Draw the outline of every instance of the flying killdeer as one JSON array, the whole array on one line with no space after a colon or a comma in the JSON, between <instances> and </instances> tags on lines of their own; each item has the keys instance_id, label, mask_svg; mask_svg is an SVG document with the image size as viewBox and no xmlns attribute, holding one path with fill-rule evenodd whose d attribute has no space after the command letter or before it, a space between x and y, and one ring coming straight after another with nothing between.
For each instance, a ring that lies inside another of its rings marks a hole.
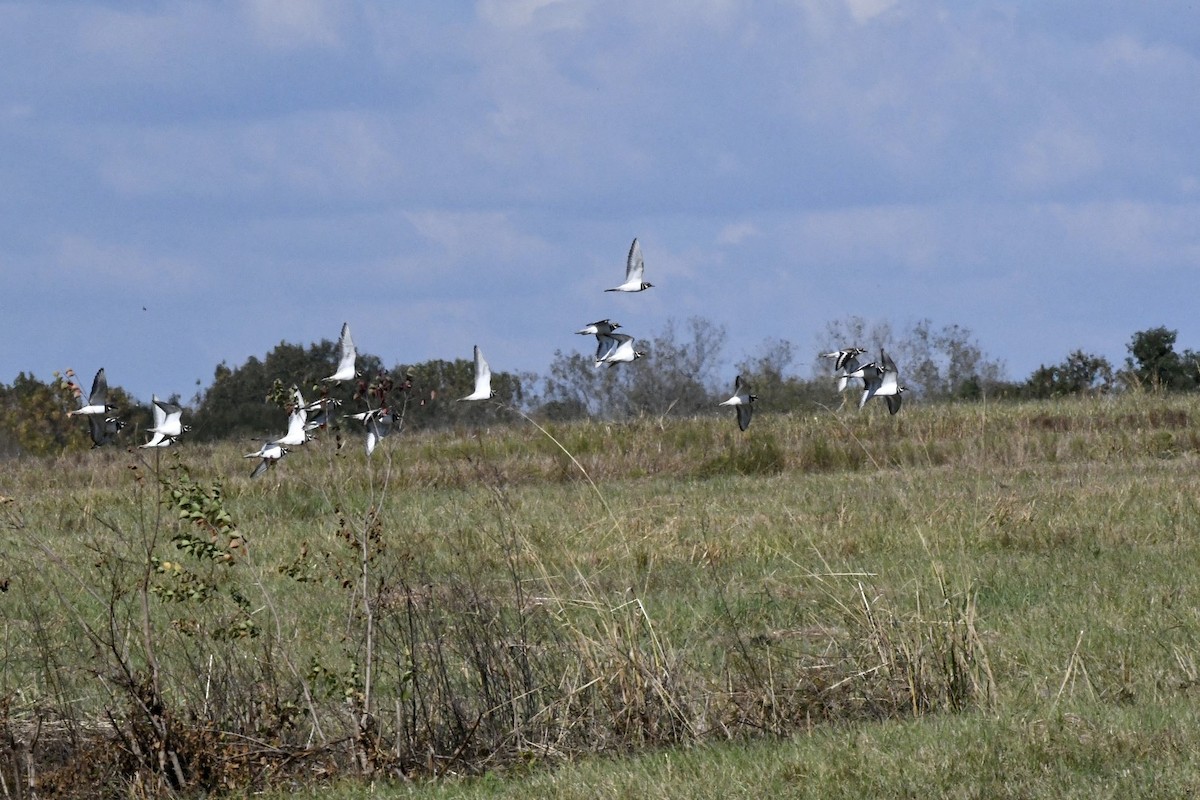
<instances>
[{"instance_id":1,"label":"flying killdeer","mask_svg":"<svg viewBox=\"0 0 1200 800\"><path fill-rule=\"evenodd\" d=\"M306 425L308 416L307 407L299 390L294 388L293 402L289 416L288 431L284 436L274 440L274 443L288 447L303 445L309 438Z\"/></svg>"},{"instance_id":2,"label":"flying killdeer","mask_svg":"<svg viewBox=\"0 0 1200 800\"><path fill-rule=\"evenodd\" d=\"M638 238L634 238L627 259L626 278L624 283L616 287L604 291L629 292L639 292L654 286L644 281L644 262Z\"/></svg>"},{"instance_id":3,"label":"flying killdeer","mask_svg":"<svg viewBox=\"0 0 1200 800\"><path fill-rule=\"evenodd\" d=\"M302 406L308 415L304 426L305 430L310 432L315 430L327 428L332 417L333 408L339 407L343 402L339 399L326 396Z\"/></svg>"},{"instance_id":4,"label":"flying killdeer","mask_svg":"<svg viewBox=\"0 0 1200 800\"><path fill-rule=\"evenodd\" d=\"M857 360L857 357L865 353L865 349L854 347L821 354L821 358L829 358L834 360L834 372L840 372L845 368L850 360Z\"/></svg>"},{"instance_id":5,"label":"flying killdeer","mask_svg":"<svg viewBox=\"0 0 1200 800\"><path fill-rule=\"evenodd\" d=\"M475 385L474 391L467 396L459 399L461 401L487 400L495 395L491 388L491 372L488 364L482 355L479 346L474 345L474 363Z\"/></svg>"},{"instance_id":6,"label":"flying killdeer","mask_svg":"<svg viewBox=\"0 0 1200 800\"><path fill-rule=\"evenodd\" d=\"M88 415L89 433L93 442L93 448L100 447L113 441L121 429L126 425L125 421L112 417L106 417L102 415Z\"/></svg>"},{"instance_id":7,"label":"flying killdeer","mask_svg":"<svg viewBox=\"0 0 1200 800\"><path fill-rule=\"evenodd\" d=\"M182 407L175 403L161 401L153 394L151 407L153 418L153 426L147 430L153 434L151 440L139 447L144 448L165 447L170 445L185 431L191 429L181 424Z\"/></svg>"},{"instance_id":8,"label":"flying killdeer","mask_svg":"<svg viewBox=\"0 0 1200 800\"><path fill-rule=\"evenodd\" d=\"M740 430L745 431L750 424L752 413L752 404L758 397L751 393L749 385L738 375L735 380L734 395L727 400L718 404L722 406L735 406L737 419Z\"/></svg>"},{"instance_id":9,"label":"flying killdeer","mask_svg":"<svg viewBox=\"0 0 1200 800\"><path fill-rule=\"evenodd\" d=\"M153 426L147 430L154 435L149 441L139 446L141 448L152 448L169 446L172 442L158 429L165 424L166 419L166 415L165 411L160 404L156 395L152 395L152 401L151 408Z\"/></svg>"},{"instance_id":10,"label":"flying killdeer","mask_svg":"<svg viewBox=\"0 0 1200 800\"><path fill-rule=\"evenodd\" d=\"M834 360L834 377L837 382L837 389L839 393L843 392L847 385L849 377L860 369L861 365L858 357L866 352L863 348L852 347L832 352L820 354L822 358L829 358Z\"/></svg>"},{"instance_id":11,"label":"flying killdeer","mask_svg":"<svg viewBox=\"0 0 1200 800\"><path fill-rule=\"evenodd\" d=\"M613 322L608 319L604 319L589 324L575 333L581 335L599 335L609 334L621 327L620 323Z\"/></svg>"},{"instance_id":12,"label":"flying killdeer","mask_svg":"<svg viewBox=\"0 0 1200 800\"><path fill-rule=\"evenodd\" d=\"M881 349L881 365L867 371L866 384L859 405L860 410L872 396L885 397L890 414L894 415L900 410L902 402L902 394L907 391L907 387L899 385L898 371L894 361Z\"/></svg>"},{"instance_id":13,"label":"flying killdeer","mask_svg":"<svg viewBox=\"0 0 1200 800\"><path fill-rule=\"evenodd\" d=\"M261 458L260 462L252 472L250 476L252 478L258 477L290 451L276 442L267 442L262 445L258 451L249 454L245 454L244 458Z\"/></svg>"},{"instance_id":14,"label":"flying killdeer","mask_svg":"<svg viewBox=\"0 0 1200 800\"><path fill-rule=\"evenodd\" d=\"M352 339L348 323L343 324L339 341L339 364L334 374L323 379L323 381L345 381L354 379L357 374L355 365L356 361L356 348Z\"/></svg>"},{"instance_id":15,"label":"flying killdeer","mask_svg":"<svg viewBox=\"0 0 1200 800\"><path fill-rule=\"evenodd\" d=\"M88 399L85 404L82 397L82 391L77 384L73 384L75 393L80 403L80 408L68 412L69 416L81 415L92 416L103 416L116 409L115 405L107 402L108 388L104 368L100 368L96 373Z\"/></svg>"},{"instance_id":16,"label":"flying killdeer","mask_svg":"<svg viewBox=\"0 0 1200 800\"><path fill-rule=\"evenodd\" d=\"M364 421L367 430L366 437L366 453L370 457L378 442L392 432L394 424L399 418L399 414L383 409L378 409L376 413Z\"/></svg>"},{"instance_id":17,"label":"flying killdeer","mask_svg":"<svg viewBox=\"0 0 1200 800\"><path fill-rule=\"evenodd\" d=\"M611 367L617 363L627 363L646 356L646 352L634 349L632 336L624 334L605 334L598 337L600 340L595 361L596 366L606 363Z\"/></svg>"},{"instance_id":18,"label":"flying killdeer","mask_svg":"<svg viewBox=\"0 0 1200 800\"><path fill-rule=\"evenodd\" d=\"M597 348L594 360L597 368L603 364L610 353L614 352L622 342L616 338L616 334L608 333L596 333L597 344Z\"/></svg>"},{"instance_id":19,"label":"flying killdeer","mask_svg":"<svg viewBox=\"0 0 1200 800\"><path fill-rule=\"evenodd\" d=\"M366 430L365 446L367 455L371 456L379 441L389 435L393 430L394 425L400 418L400 413L389 411L385 406L349 415L344 415L344 419L352 419L363 423Z\"/></svg>"},{"instance_id":20,"label":"flying killdeer","mask_svg":"<svg viewBox=\"0 0 1200 800\"><path fill-rule=\"evenodd\" d=\"M874 361L866 364L859 364L855 361L853 370L844 370L841 375L836 376L839 382L839 387L844 388L843 381L848 381L852 379L859 379L863 381L865 386L879 369Z\"/></svg>"}]
</instances>

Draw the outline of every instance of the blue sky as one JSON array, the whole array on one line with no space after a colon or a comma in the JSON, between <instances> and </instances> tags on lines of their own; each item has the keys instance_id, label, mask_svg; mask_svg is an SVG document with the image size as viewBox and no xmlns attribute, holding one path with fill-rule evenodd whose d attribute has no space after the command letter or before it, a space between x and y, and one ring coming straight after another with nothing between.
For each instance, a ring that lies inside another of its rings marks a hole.
<instances>
[{"instance_id":1,"label":"blue sky","mask_svg":"<svg viewBox=\"0 0 1200 800\"><path fill-rule=\"evenodd\" d=\"M495 370L545 371L556 349L590 351L573 329L608 316L637 336L698 314L728 328L728 369L772 338L797 344L796 373L808 376L828 322L853 315L903 328L918 320L963 325L1015 380L1080 348L1121 363L1133 332L1162 324L1179 331L1178 348L1200 349L1196 278L1200 262L1200 11L1184 2L910 2L906 0L480 0L476 2L76 2L0 2L0 337L0 381L72 367L89 380L97 367L141 399L207 387L218 362L236 365L279 344L333 339L348 320L360 347L391 364L469 357L478 342ZM602 293L622 280L625 252L640 237L653 290L629 296Z\"/></svg>"}]
</instances>

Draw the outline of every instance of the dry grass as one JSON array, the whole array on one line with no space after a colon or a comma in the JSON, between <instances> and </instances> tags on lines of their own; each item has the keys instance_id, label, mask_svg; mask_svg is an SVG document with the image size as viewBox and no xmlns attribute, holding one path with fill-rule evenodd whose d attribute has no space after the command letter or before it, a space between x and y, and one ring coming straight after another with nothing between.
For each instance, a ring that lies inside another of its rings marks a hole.
<instances>
[{"instance_id":1,"label":"dry grass","mask_svg":"<svg viewBox=\"0 0 1200 800\"><path fill-rule=\"evenodd\" d=\"M1189 581L1175 566L1194 554L1195 483L1187 469L1196 449L1187 399L1136 397L1050 404L907 407L902 414L759 415L745 436L723 419L505 428L392 437L369 463L357 444L310 443L259 480L249 480L243 445L185 446L168 453L110 451L10 465L1 485L9 608L3 654L0 774L10 795L33 780L42 795L72 792L68 777L86 757L89 787L110 786L113 793L251 788L336 778L476 774L603 753L817 731L827 724L920 718L929 714L1093 703L1166 702L1196 683L1199 635Z\"/></svg>"}]
</instances>

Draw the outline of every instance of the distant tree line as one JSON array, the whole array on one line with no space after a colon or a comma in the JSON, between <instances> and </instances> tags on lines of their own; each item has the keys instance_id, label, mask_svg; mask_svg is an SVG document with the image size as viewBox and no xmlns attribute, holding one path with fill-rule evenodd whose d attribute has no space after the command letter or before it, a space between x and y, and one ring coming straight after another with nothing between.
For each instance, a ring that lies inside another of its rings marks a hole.
<instances>
[{"instance_id":1,"label":"distant tree line","mask_svg":"<svg viewBox=\"0 0 1200 800\"><path fill-rule=\"evenodd\" d=\"M213 383L197 397L191 423L197 441L281 435L286 419L280 408L280 398L290 398L290 393L280 394L279 388L297 387L306 401L326 400L337 404L334 419L363 410L368 387L388 379L393 385L409 387L392 398L403 418L403 427L412 430L485 422L497 417L499 411L493 403L456 403L474 389L474 360L437 360L411 365L400 364L387 369L377 355L359 352L357 366L361 377L356 381L333 383L321 381L335 369L338 354L336 342L325 340L307 347L281 342L260 361L253 357L234 369L222 363L215 369ZM526 398L522 381L529 377L500 371L493 373L492 382L497 401L522 407Z\"/></svg>"},{"instance_id":2,"label":"distant tree line","mask_svg":"<svg viewBox=\"0 0 1200 800\"><path fill-rule=\"evenodd\" d=\"M1105 393L1120 389L1139 389L1157 391L1195 391L1200 388L1200 353L1189 349L1177 354L1175 347L1177 332L1162 326L1135 332L1127 346L1128 355L1122 369L1117 369L1104 357L1078 350L1073 351L1059 364L1039 367L1018 390L1015 395L1039 399L1070 395Z\"/></svg>"},{"instance_id":3,"label":"distant tree line","mask_svg":"<svg viewBox=\"0 0 1200 800\"><path fill-rule=\"evenodd\" d=\"M545 376L498 371L491 377L498 403L457 403L474 388L473 361L465 359L385 366L376 355L359 353L359 382L323 383L337 363L337 343L325 339L307 347L282 341L267 354L231 368L223 362L215 368L212 383L193 398L185 414L190 438L199 441L280 436L287 422L279 401L293 385L309 400L339 401L342 414L361 410L367 386L384 379L404 388L395 399L407 430L503 423L513 419L503 406L552 422L586 418L621 419L632 416L679 417L718 413L716 404L731 394L733 374L741 374L759 397L756 412L817 411L840 403L826 363L815 364L807 378L795 373L798 347L786 339L769 339L730 371L725 328L697 316L681 323L670 319L659 334L639 343L648 357L631 364L595 366L595 341L589 336L577 350L556 350ZM863 346L874 359L882 346L900 364L901 380L921 402L971 401L982 399L1039 399L1127 390L1184 392L1200 390L1200 352L1175 350L1177 332L1161 327L1135 332L1127 346L1128 356L1118 369L1105 358L1076 349L1055 365L1042 365L1023 381L1007 380L1003 364L985 355L970 330L954 324L938 328L925 319L898 333L890 324L853 317L828 323L819 347ZM74 384L88 387L91 377L55 373L48 383L21 372L10 386L0 383L0 456L59 453L92 447L86 425L66 413L79 406ZM110 385L110 396L127 426L119 441L137 445L150 423L150 407L139 405L118 386ZM857 392L847 391L847 402L856 402Z\"/></svg>"}]
</instances>

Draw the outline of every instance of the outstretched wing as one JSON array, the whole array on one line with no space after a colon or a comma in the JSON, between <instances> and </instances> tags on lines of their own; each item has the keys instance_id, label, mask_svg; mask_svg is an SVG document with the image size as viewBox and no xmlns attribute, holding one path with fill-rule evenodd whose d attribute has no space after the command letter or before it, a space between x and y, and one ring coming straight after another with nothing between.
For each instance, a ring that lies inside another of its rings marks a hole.
<instances>
[{"instance_id":1,"label":"outstretched wing","mask_svg":"<svg viewBox=\"0 0 1200 800\"><path fill-rule=\"evenodd\" d=\"M104 368L100 368L96 374L94 379L89 397L89 405L105 405L106 401L108 388Z\"/></svg>"},{"instance_id":2,"label":"outstretched wing","mask_svg":"<svg viewBox=\"0 0 1200 800\"><path fill-rule=\"evenodd\" d=\"M627 259L626 283L634 282L639 283L643 282L644 268L644 261L638 238L634 238Z\"/></svg>"},{"instance_id":3,"label":"outstretched wing","mask_svg":"<svg viewBox=\"0 0 1200 800\"><path fill-rule=\"evenodd\" d=\"M478 345L474 345L474 352L475 382L475 394L489 395L491 391L490 385L491 377L490 366L484 358Z\"/></svg>"}]
</instances>

